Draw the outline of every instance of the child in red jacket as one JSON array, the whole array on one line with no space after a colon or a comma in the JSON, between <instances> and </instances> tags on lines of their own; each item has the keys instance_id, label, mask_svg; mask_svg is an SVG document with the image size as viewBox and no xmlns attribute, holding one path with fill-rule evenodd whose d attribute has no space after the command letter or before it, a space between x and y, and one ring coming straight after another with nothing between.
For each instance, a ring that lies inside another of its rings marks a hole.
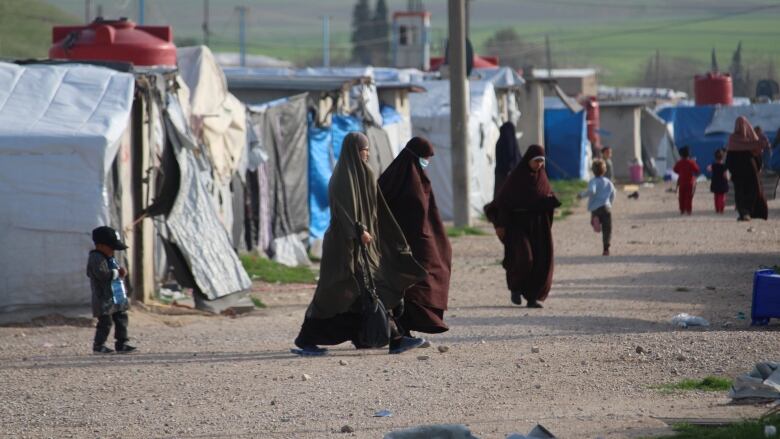
<instances>
[{"instance_id":1,"label":"child in red jacket","mask_svg":"<svg viewBox=\"0 0 780 439\"><path fill-rule=\"evenodd\" d=\"M692 211L692 202L695 190L697 176L701 173L696 161L690 158L690 150L688 146L685 146L679 150L681 158L674 166L673 171L678 174L678 186L679 208L682 216L686 214L691 215Z\"/></svg>"}]
</instances>

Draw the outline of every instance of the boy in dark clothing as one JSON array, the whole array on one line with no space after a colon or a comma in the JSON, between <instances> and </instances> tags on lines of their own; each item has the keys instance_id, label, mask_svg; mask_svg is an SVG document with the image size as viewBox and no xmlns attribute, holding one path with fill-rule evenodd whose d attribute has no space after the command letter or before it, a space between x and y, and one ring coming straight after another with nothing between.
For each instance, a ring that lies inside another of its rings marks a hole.
<instances>
[{"instance_id":1,"label":"boy in dark clothing","mask_svg":"<svg viewBox=\"0 0 780 439\"><path fill-rule=\"evenodd\" d=\"M725 208L725 197L729 190L729 187L727 173L727 168L724 162L725 154L725 150L721 148L715 151L715 162L709 166L709 170L711 173L711 182L710 189L714 196L715 212L723 215Z\"/></svg>"},{"instance_id":2,"label":"boy in dark clothing","mask_svg":"<svg viewBox=\"0 0 780 439\"><path fill-rule=\"evenodd\" d=\"M115 250L124 250L128 248L121 240L118 232L108 226L102 226L92 230L92 238L96 248L89 253L87 268L87 275L90 279L92 295L92 305L93 315L98 318L92 352L100 354L107 354L115 351L105 346L113 322L115 326L115 348L118 353L132 353L136 348L127 344L128 338L127 332L128 320L127 312L128 304L125 287L123 280L127 274L125 268L120 267L114 256Z\"/></svg>"},{"instance_id":3,"label":"boy in dark clothing","mask_svg":"<svg viewBox=\"0 0 780 439\"><path fill-rule=\"evenodd\" d=\"M700 169L695 161L690 158L690 150L688 146L685 146L679 150L681 158L674 166L673 171L678 174L678 186L679 208L682 215L691 215L692 211L692 202L695 190L696 182L696 178L700 173Z\"/></svg>"}]
</instances>

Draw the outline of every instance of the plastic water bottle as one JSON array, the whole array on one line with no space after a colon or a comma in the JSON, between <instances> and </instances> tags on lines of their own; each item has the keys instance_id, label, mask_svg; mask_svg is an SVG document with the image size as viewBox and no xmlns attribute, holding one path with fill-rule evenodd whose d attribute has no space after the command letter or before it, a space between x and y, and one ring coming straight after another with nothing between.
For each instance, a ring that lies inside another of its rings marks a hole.
<instances>
[{"instance_id":1,"label":"plastic water bottle","mask_svg":"<svg viewBox=\"0 0 780 439\"><path fill-rule=\"evenodd\" d=\"M123 282L121 278L117 277L116 279L112 279L111 284L112 291L113 295L113 301L115 305L124 305L127 301L127 297L125 287ZM109 268L118 270L119 266L115 258L111 257L109 260Z\"/></svg>"}]
</instances>

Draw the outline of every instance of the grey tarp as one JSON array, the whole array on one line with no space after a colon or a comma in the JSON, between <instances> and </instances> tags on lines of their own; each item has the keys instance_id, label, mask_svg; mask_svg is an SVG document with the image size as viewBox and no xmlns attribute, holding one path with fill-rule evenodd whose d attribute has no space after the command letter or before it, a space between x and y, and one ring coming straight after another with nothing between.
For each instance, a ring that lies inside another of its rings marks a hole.
<instances>
[{"instance_id":1,"label":"grey tarp","mask_svg":"<svg viewBox=\"0 0 780 439\"><path fill-rule=\"evenodd\" d=\"M267 156L269 206L272 223L271 253L274 260L287 265L309 265L308 256L301 238L306 239L309 226L308 181L307 98L307 94L300 94L273 105L251 109L253 122L258 127L261 146Z\"/></svg>"},{"instance_id":2,"label":"grey tarp","mask_svg":"<svg viewBox=\"0 0 780 439\"><path fill-rule=\"evenodd\" d=\"M369 165L377 176L381 175L394 159L393 147L387 132L379 127L369 124L365 129L370 145Z\"/></svg>"},{"instance_id":3,"label":"grey tarp","mask_svg":"<svg viewBox=\"0 0 780 439\"><path fill-rule=\"evenodd\" d=\"M209 194L199 176L197 160L193 152L195 148L187 133L187 128L183 113L176 98L169 96L166 114L166 127L169 139L173 147L180 172L179 187L175 201L165 220L169 236L170 243L175 244L187 265L198 290L209 300L214 300L231 294L248 290L251 286L251 281L232 247L228 232L220 221Z\"/></svg>"},{"instance_id":4,"label":"grey tarp","mask_svg":"<svg viewBox=\"0 0 780 439\"><path fill-rule=\"evenodd\" d=\"M780 400L780 362L761 362L756 364L751 372L737 377L730 391L729 396L736 402L744 401L767 400Z\"/></svg>"},{"instance_id":5,"label":"grey tarp","mask_svg":"<svg viewBox=\"0 0 780 439\"><path fill-rule=\"evenodd\" d=\"M659 117L647 108L643 108L641 114L641 132L642 160L647 175L652 177L663 176L667 169L671 169L676 161L676 150L673 139L664 120Z\"/></svg>"}]
</instances>

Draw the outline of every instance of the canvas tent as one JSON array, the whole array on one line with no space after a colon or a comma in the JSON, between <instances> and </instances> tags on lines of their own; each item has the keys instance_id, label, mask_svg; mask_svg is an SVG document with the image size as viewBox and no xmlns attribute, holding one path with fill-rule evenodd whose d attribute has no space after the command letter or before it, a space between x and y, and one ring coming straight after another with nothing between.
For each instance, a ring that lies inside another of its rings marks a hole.
<instances>
[{"instance_id":1,"label":"canvas tent","mask_svg":"<svg viewBox=\"0 0 780 439\"><path fill-rule=\"evenodd\" d=\"M251 283L232 248L230 240L207 193L200 148L194 141L174 87L175 75L170 71L138 71L127 65L119 65L131 74L103 67L57 62L22 66L0 63L0 175L0 199L7 208L0 211L4 246L0 250L0 315L18 309L34 313L88 310L90 295L83 262L91 245L90 230L106 223L123 232L130 249L119 254L128 269L134 297L146 300L155 292L170 266L182 286L194 288L197 307L217 311L238 301ZM30 271L30 261L43 261Z\"/></svg>"},{"instance_id":2,"label":"canvas tent","mask_svg":"<svg viewBox=\"0 0 780 439\"><path fill-rule=\"evenodd\" d=\"M453 216L452 163L451 157L449 87L449 81L433 80L422 83L428 92L411 95L411 102L413 135L428 138L435 147L435 156L426 170L436 194L438 207L444 220L451 220ZM493 195L495 156L495 144L498 138L500 118L493 84L488 81L477 81L473 80L469 82L470 98L470 106L468 126L469 132L468 144L470 173L470 197L472 217L480 214L484 205L492 200Z\"/></svg>"},{"instance_id":3,"label":"canvas tent","mask_svg":"<svg viewBox=\"0 0 780 439\"><path fill-rule=\"evenodd\" d=\"M243 225L243 178L246 169L246 110L243 104L229 92L224 74L208 47L202 46L177 48L177 61L180 75L190 92L184 110L189 116L189 123L195 136L205 147L210 165L210 172L214 183L210 188L212 199L219 212L221 221L230 232L234 248L240 248Z\"/></svg>"},{"instance_id":4,"label":"canvas tent","mask_svg":"<svg viewBox=\"0 0 780 439\"><path fill-rule=\"evenodd\" d=\"M642 109L641 122L642 161L644 165L644 170L646 175L653 177L663 176L672 169L678 158L678 154L673 137L665 121L659 117L647 107Z\"/></svg>"},{"instance_id":5,"label":"canvas tent","mask_svg":"<svg viewBox=\"0 0 780 439\"><path fill-rule=\"evenodd\" d=\"M0 314L24 312L38 308L63 309L90 306L90 288L85 272L86 255L92 247L90 231L96 227L110 222L109 208L110 203L106 179L119 149L120 140L127 128L133 99L134 79L132 75L94 66L22 66L0 62L0 206L0 302Z\"/></svg>"},{"instance_id":6,"label":"canvas tent","mask_svg":"<svg viewBox=\"0 0 780 439\"><path fill-rule=\"evenodd\" d=\"M656 113L671 126L674 134L674 141L677 147L689 146L691 150L691 156L696 157L697 163L704 173L711 161L716 149L725 147L728 139L728 134L723 132L708 134L706 131L712 120L716 106L679 106L665 108Z\"/></svg>"},{"instance_id":7,"label":"canvas tent","mask_svg":"<svg viewBox=\"0 0 780 439\"><path fill-rule=\"evenodd\" d=\"M729 133L733 132L736 119L740 116L746 117L754 127L760 126L764 132L771 140L773 136L780 128L780 103L769 103L765 104L761 104L738 106L716 106L709 125L705 128L705 134L725 133Z\"/></svg>"}]
</instances>

